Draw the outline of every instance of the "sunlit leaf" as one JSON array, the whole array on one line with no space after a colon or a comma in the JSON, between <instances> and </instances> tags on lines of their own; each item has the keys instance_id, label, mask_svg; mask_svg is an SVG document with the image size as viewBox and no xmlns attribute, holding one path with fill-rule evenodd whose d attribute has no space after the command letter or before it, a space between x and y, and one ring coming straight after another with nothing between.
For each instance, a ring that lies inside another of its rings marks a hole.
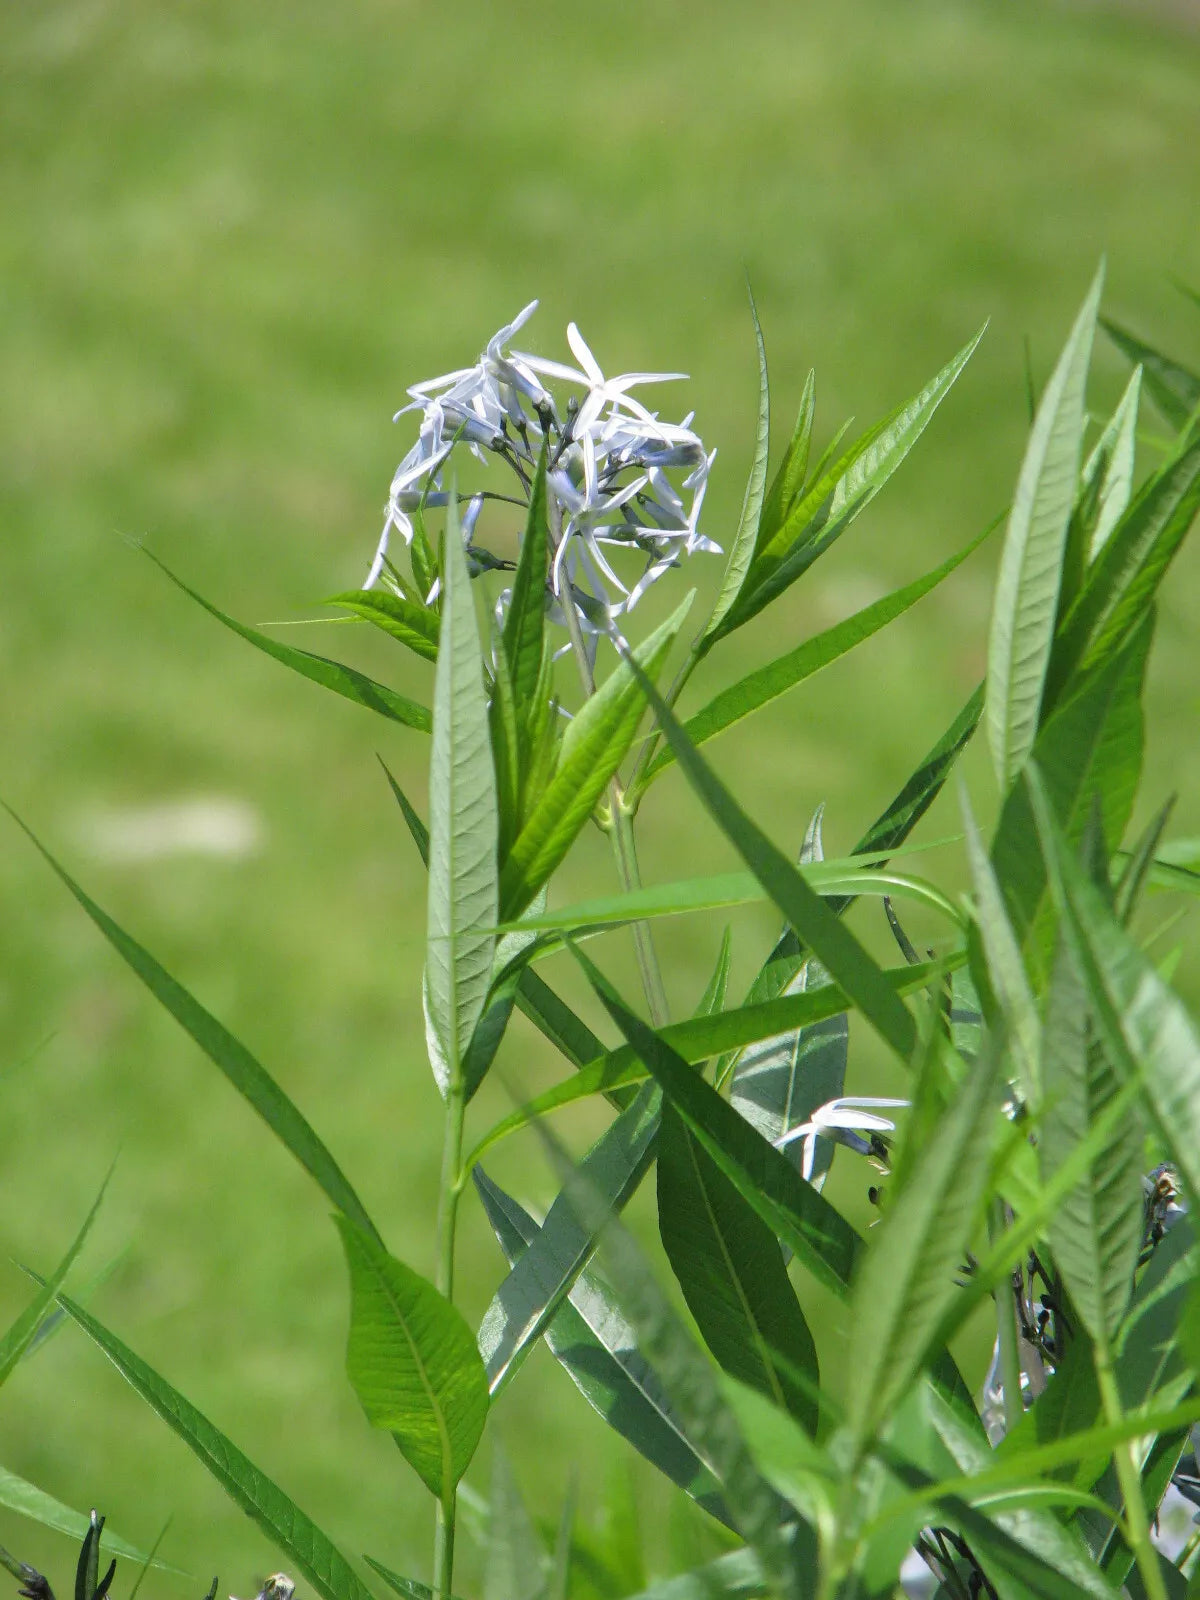
<instances>
[{"instance_id":1,"label":"sunlit leaf","mask_svg":"<svg viewBox=\"0 0 1200 1600\"><path fill-rule=\"evenodd\" d=\"M227 1494L254 1521L325 1600L371 1600L371 1594L333 1544L297 1505L220 1431L163 1378L98 1321L70 1299L60 1295L60 1304L166 1423L185 1442Z\"/></svg>"},{"instance_id":2,"label":"sunlit leaf","mask_svg":"<svg viewBox=\"0 0 1200 1600\"><path fill-rule=\"evenodd\" d=\"M777 1238L704 1150L670 1102L664 1108L658 1147L658 1210L660 1235L670 1263L705 1342L726 1372L764 1393L801 1420L810 1431L817 1429L819 1373L815 1343L789 1280Z\"/></svg>"},{"instance_id":3,"label":"sunlit leaf","mask_svg":"<svg viewBox=\"0 0 1200 1600\"><path fill-rule=\"evenodd\" d=\"M310 1173L336 1207L359 1226L378 1237L371 1220L335 1160L291 1100L254 1057L139 944L126 933L73 880L11 809L10 813L94 923L142 981L258 1113L286 1147Z\"/></svg>"},{"instance_id":4,"label":"sunlit leaf","mask_svg":"<svg viewBox=\"0 0 1200 1600\"><path fill-rule=\"evenodd\" d=\"M1100 318L1101 325L1117 348L1133 363L1143 368L1145 387L1163 415L1175 428L1182 428L1200 402L1200 377L1170 358L1162 354L1107 318Z\"/></svg>"},{"instance_id":5,"label":"sunlit leaf","mask_svg":"<svg viewBox=\"0 0 1200 1600\"><path fill-rule=\"evenodd\" d=\"M1096 276L1041 399L1019 475L997 578L989 640L986 710L988 740L1000 791L1006 795L1033 747L1040 721L1045 678L1053 642L1067 529L1077 490L1085 409L1085 389L1104 268Z\"/></svg>"},{"instance_id":6,"label":"sunlit leaf","mask_svg":"<svg viewBox=\"0 0 1200 1600\"><path fill-rule=\"evenodd\" d=\"M716 633L725 616L737 599L756 551L764 506L770 437L770 396L765 345L753 293L749 297L757 350L759 381L759 398L754 452L737 528L731 542L725 570L711 616L704 630L704 636Z\"/></svg>"},{"instance_id":7,"label":"sunlit leaf","mask_svg":"<svg viewBox=\"0 0 1200 1600\"><path fill-rule=\"evenodd\" d=\"M437 612L384 589L346 591L330 597L326 604L337 606L370 623L405 645L426 660L435 661L438 653L439 617Z\"/></svg>"},{"instance_id":8,"label":"sunlit leaf","mask_svg":"<svg viewBox=\"0 0 1200 1600\"><path fill-rule=\"evenodd\" d=\"M432 717L427 708L401 695L352 668L326 658L284 645L265 634L226 615L181 580L152 552L145 550L145 554L180 589L214 617L255 647L302 676L348 699L392 720L424 732L431 731Z\"/></svg>"},{"instance_id":9,"label":"sunlit leaf","mask_svg":"<svg viewBox=\"0 0 1200 1600\"><path fill-rule=\"evenodd\" d=\"M403 1454L434 1495L444 1499L466 1471L480 1438L489 1408L487 1381L472 1332L459 1311L429 1283L341 1216L336 1219L351 1273L351 1314L347 1364L350 1380L371 1424L392 1431Z\"/></svg>"},{"instance_id":10,"label":"sunlit leaf","mask_svg":"<svg viewBox=\"0 0 1200 1600\"><path fill-rule=\"evenodd\" d=\"M720 1520L727 1522L729 1514L718 1498L716 1481L688 1437L656 1374L638 1348L637 1336L609 1290L586 1269L579 1274L567 1299L545 1328L546 1343L589 1404L642 1455ZM488 1218L511 1268L541 1232L536 1221L477 1166L472 1173Z\"/></svg>"},{"instance_id":11,"label":"sunlit leaf","mask_svg":"<svg viewBox=\"0 0 1200 1600\"><path fill-rule=\"evenodd\" d=\"M684 722L684 729L696 747L724 732L835 661L903 614L950 575L992 531L991 527L962 550L919 579L859 611L720 691L710 702ZM647 770L641 787L647 787L675 758L668 748L654 758Z\"/></svg>"},{"instance_id":12,"label":"sunlit leaf","mask_svg":"<svg viewBox=\"0 0 1200 1600\"><path fill-rule=\"evenodd\" d=\"M431 812L425 993L428 1018L446 1064L447 1082L438 1081L443 1094L458 1084L462 1065L491 984L498 902L497 799L481 653L469 575L452 498L445 542L442 638L435 678L435 710L430 772Z\"/></svg>"}]
</instances>

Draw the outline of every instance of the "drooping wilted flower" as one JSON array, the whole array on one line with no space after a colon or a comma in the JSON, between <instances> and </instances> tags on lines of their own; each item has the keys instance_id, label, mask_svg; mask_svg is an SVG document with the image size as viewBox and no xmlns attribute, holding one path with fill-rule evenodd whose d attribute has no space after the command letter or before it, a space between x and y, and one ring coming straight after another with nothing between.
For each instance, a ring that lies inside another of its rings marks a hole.
<instances>
[{"instance_id":1,"label":"drooping wilted flower","mask_svg":"<svg viewBox=\"0 0 1200 1600\"><path fill-rule=\"evenodd\" d=\"M474 571L505 565L478 542L479 515L487 498L527 503L543 443L547 451L547 484L553 552L548 602L551 618L565 623L564 603L572 604L585 636L613 634L617 617L632 610L653 583L687 554L720 550L697 526L713 458L691 426L691 413L677 423L665 422L630 392L638 387L682 379L685 374L636 372L607 377L573 322L566 337L577 367L511 349L511 340L538 307L534 300L488 342L477 363L410 386L410 402L396 416L420 412L419 436L394 473L378 548L363 587L396 582L388 551L393 531L411 545L417 508L447 504L447 464L458 447L486 466L493 458L505 462L517 481L519 493L473 495L461 525ZM548 386L552 383L573 390L564 406ZM629 572L629 556L638 556L642 570Z\"/></svg>"}]
</instances>

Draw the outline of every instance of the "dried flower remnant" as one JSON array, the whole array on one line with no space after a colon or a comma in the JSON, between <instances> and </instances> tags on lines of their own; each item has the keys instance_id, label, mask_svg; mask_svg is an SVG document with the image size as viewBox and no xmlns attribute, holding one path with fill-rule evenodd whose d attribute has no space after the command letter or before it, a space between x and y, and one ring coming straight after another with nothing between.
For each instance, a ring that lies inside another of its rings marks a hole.
<instances>
[{"instance_id":1,"label":"dried flower remnant","mask_svg":"<svg viewBox=\"0 0 1200 1600\"><path fill-rule=\"evenodd\" d=\"M485 500L527 505L542 448L546 448L548 513L552 547L547 613L566 626L565 602L570 602L592 650L599 636L619 637L615 620L632 611L649 588L685 555L720 552L698 527L713 458L691 426L692 413L677 423L665 422L630 392L636 388L685 378L681 373L631 372L607 378L575 323L569 325L566 339L578 365L569 365L512 349L511 340L538 308L535 300L493 336L475 364L410 386L410 401L395 417L419 412L418 439L397 467L389 494L383 530L363 588L382 583L403 594L406 587L389 554L393 532L411 547L415 518L423 507L445 507L449 498L447 467L457 448L484 466L499 459L515 478L515 493L489 491L468 495L461 526L473 573L511 566L476 541ZM428 606L438 599L437 579L419 597ZM563 404L548 384L576 390ZM502 615L510 597L506 590L497 604Z\"/></svg>"}]
</instances>

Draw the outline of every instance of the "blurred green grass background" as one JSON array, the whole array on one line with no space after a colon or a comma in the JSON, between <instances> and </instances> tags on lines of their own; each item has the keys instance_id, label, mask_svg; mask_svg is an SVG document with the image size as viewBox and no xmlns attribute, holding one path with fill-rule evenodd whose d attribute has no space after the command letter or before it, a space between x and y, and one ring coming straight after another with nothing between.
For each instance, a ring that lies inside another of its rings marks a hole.
<instances>
[{"instance_id":1,"label":"blurred green grass background","mask_svg":"<svg viewBox=\"0 0 1200 1600\"><path fill-rule=\"evenodd\" d=\"M943 558L1006 504L1026 427L1022 340L1044 378L1102 251L1111 313L1195 364L1200 323L1169 277L1200 283L1200 42L1185 13L959 0L862 0L851 6L615 3L584 19L550 6L313 5L15 0L0 13L0 734L4 793L120 920L262 1057L335 1150L399 1255L429 1271L439 1132L419 1013L422 877L374 758L378 750L422 803L426 743L307 686L246 648L173 591L124 540L143 540L205 594L248 621L302 617L366 572L391 471L411 437L388 421L409 382L463 363L534 293L543 301L528 342L558 357L571 316L613 370L683 367L705 440L720 447L705 525L720 540L736 515L753 431L754 365L743 272L751 277L767 333L780 435L815 364L822 440L851 411L864 425L915 390L986 318L992 325L974 362L888 494L787 601L715 657L708 683L761 661ZM11 826L0 849L1 1324L28 1294L13 1258L46 1268L65 1248L115 1154L119 1164L88 1261L126 1252L95 1306L343 1544L425 1577L428 1506L388 1440L369 1431L343 1377L345 1270L319 1195L116 959ZM823 799L828 852L845 851L945 726L980 673L995 541L904 623L712 750L754 815L791 840ZM99 1356L68 1331L19 1371L0 1399L0 1462L146 1545L171 1513L166 1559L242 1592L279 1560ZM1180 791L1176 831L1199 833L1196 659L1200 564L1189 551L1165 597L1152 673L1148 798ZM572 1461L591 1507L614 1452L565 1378L540 1357L497 1409L524 1485L552 1515ZM101 848L106 817L197 797L238 802L260 831L260 846L236 861L189 853L130 863ZM646 804L642 850L650 877L720 869L729 859L673 774ZM714 956L718 931L688 920L661 935L675 1003L695 1003ZM354 658L425 699L426 673L354 629L282 635ZM466 1227L463 1304L477 1317L499 1277L499 1256L475 1215ZM67 1547L0 1512L0 1543L62 1569ZM525 1145L497 1158L496 1173L542 1204L552 1186ZM599 841L585 841L563 877L564 897L611 885ZM505 1071L523 1091L555 1068L521 1023ZM736 983L755 967L773 919L739 912ZM1125 371L1101 347L1093 396L1111 402ZM978 807L991 811L990 777L977 749L966 764ZM480 1096L479 1126L509 1105L498 1084ZM953 832L956 809L944 800L923 836ZM600 1122L585 1113L566 1126L580 1140ZM642 1486L655 1520L671 1497Z\"/></svg>"}]
</instances>

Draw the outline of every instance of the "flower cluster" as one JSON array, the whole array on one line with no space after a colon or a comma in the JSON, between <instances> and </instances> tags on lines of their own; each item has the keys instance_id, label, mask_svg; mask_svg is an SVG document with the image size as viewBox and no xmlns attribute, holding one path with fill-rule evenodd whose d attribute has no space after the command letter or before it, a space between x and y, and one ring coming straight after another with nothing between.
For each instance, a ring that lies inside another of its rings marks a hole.
<instances>
[{"instance_id":1,"label":"flower cluster","mask_svg":"<svg viewBox=\"0 0 1200 1600\"><path fill-rule=\"evenodd\" d=\"M411 386L409 403L396 416L420 412L419 436L393 475L383 530L364 588L395 580L388 553L392 531L411 544L414 514L419 506L445 506L448 500L446 466L458 445L485 465L494 457L506 463L520 486L519 503L528 501L541 449L546 446L548 517L553 552L549 602L552 618L565 622L564 601L573 604L585 635L613 634L617 617L632 610L647 589L685 554L720 551L697 527L715 451L707 453L688 416L676 424L664 422L629 392L637 387L684 378L685 374L636 372L607 378L573 322L566 333L577 368L510 349L512 339L538 306L534 300L490 340L476 364ZM514 495L473 494L462 516L463 533L474 570L506 565L474 542L484 500L512 500ZM563 406L546 384L557 383L577 389ZM628 554L637 555L640 572L629 569Z\"/></svg>"}]
</instances>

